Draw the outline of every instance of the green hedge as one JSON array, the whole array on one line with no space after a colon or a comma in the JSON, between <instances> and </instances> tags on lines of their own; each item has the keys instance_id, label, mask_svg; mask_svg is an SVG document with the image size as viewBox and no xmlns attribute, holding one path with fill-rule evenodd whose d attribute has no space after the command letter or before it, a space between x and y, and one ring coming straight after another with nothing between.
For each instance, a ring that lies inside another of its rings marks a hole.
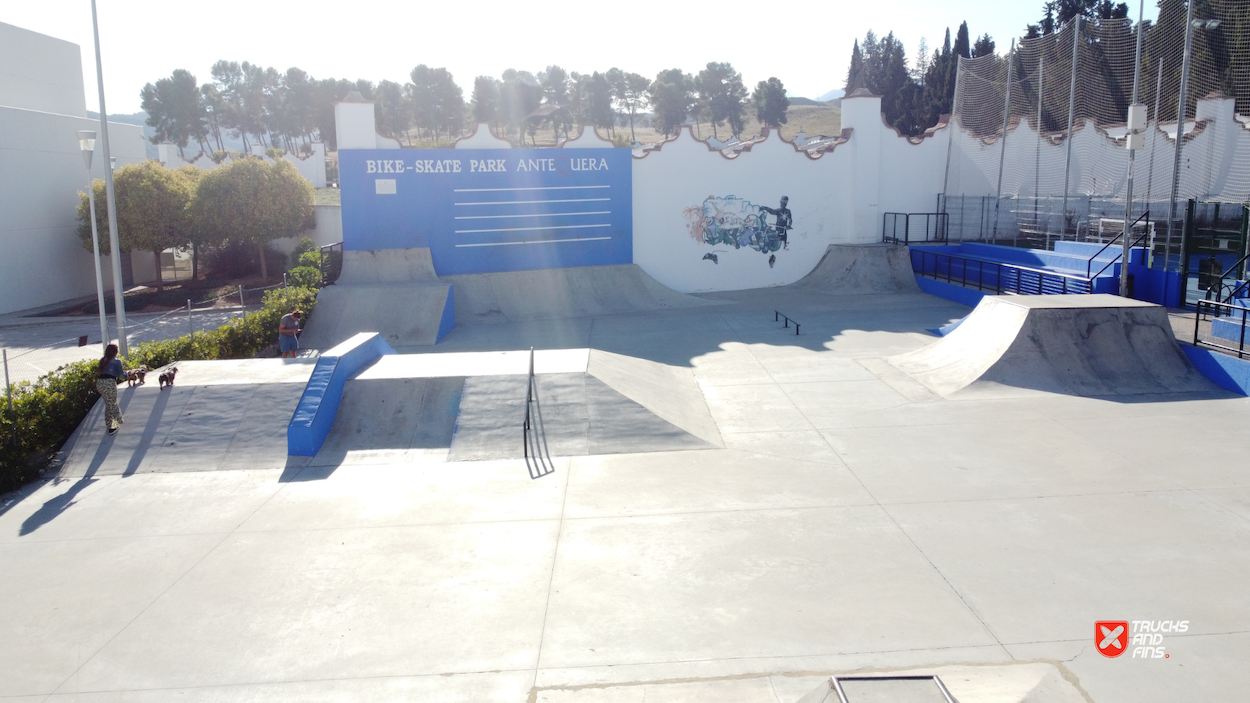
<instances>
[{"instance_id":1,"label":"green hedge","mask_svg":"<svg viewBox=\"0 0 1250 703\"><path fill-rule=\"evenodd\" d=\"M13 418L9 415L7 405L0 399L0 493L12 490L35 478L83 420L99 397L95 387L97 360L88 360L63 366L33 383L25 382L13 386ZM305 321L316 304L316 290L308 286L271 290L264 295L262 309L247 315L246 319L234 319L217 329L169 340L136 345L124 361L125 368L135 368L141 365L154 369L176 361L250 358L276 343L280 318L295 308L305 311ZM15 421L17 442L13 442Z\"/></svg>"}]
</instances>

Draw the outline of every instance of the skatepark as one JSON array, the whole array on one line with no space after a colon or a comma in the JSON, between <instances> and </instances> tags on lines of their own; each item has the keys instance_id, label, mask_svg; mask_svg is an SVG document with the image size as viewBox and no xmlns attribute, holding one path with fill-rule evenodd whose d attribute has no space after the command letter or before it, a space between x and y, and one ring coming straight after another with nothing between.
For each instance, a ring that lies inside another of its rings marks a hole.
<instances>
[{"instance_id":1,"label":"skatepark","mask_svg":"<svg viewBox=\"0 0 1250 703\"><path fill-rule=\"evenodd\" d=\"M1246 475L1235 461L1203 461L1194 435L1233 436L1250 416L1247 398L1218 389L1188 366L1155 307L1107 296L989 297L975 310L920 291L892 246L832 247L812 274L789 286L693 296L670 291L627 265L595 280L610 309L575 288L585 270L482 275L475 295L495 285L547 291L546 310L504 307L508 295L456 307L457 326L435 345L399 326L376 325L394 347L347 379L332 427L314 456L288 455L288 426L318 359L185 362L175 388L124 389L125 432L106 438L98 407L73 436L58 479L31 490L0 516L10 574L3 582L25 647L7 646L6 694L51 700L281 700L328 699L558 701L677 700L797 701L845 673L937 674L960 702L1221 699L1241 682L1247 608L1234 585L1248 577ZM1188 633L1167 636L1168 659L1107 659L1095 651L1090 625L1108 618L1189 620ZM520 451L530 347L552 472L534 480ZM412 318L418 308L356 310L350 325L318 308L306 335L329 346L377 322ZM392 280L390 295L353 290L351 257L333 295L402 301L399 289L430 290L434 276ZM856 271L890 271L866 291ZM777 310L802 324L800 335L774 318ZM968 318L944 338L928 331Z\"/></svg>"}]
</instances>

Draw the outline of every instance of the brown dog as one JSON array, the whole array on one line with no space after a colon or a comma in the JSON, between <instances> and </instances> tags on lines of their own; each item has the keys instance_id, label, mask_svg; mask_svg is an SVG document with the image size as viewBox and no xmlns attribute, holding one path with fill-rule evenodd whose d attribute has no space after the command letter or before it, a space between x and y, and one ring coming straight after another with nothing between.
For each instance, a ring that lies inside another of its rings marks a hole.
<instances>
[{"instance_id":1,"label":"brown dog","mask_svg":"<svg viewBox=\"0 0 1250 703\"><path fill-rule=\"evenodd\" d=\"M136 369L127 370L125 373L126 382L128 387L145 384L146 373L148 372L148 368L145 366L141 366Z\"/></svg>"},{"instance_id":2,"label":"brown dog","mask_svg":"<svg viewBox=\"0 0 1250 703\"><path fill-rule=\"evenodd\" d=\"M174 384L175 377L178 371L177 367L172 367L159 375L158 379L161 390L168 386L172 388Z\"/></svg>"}]
</instances>

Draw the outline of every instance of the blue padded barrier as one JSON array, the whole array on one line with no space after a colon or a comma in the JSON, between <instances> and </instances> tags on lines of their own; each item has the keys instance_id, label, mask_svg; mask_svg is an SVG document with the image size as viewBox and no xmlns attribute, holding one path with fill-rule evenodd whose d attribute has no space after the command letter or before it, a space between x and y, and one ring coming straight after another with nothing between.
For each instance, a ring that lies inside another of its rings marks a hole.
<instances>
[{"instance_id":1,"label":"blue padded barrier","mask_svg":"<svg viewBox=\"0 0 1250 703\"><path fill-rule=\"evenodd\" d=\"M916 274L916 281L922 291L940 297L971 307L976 307L985 293L978 290L936 280Z\"/></svg>"},{"instance_id":2,"label":"blue padded barrier","mask_svg":"<svg viewBox=\"0 0 1250 703\"><path fill-rule=\"evenodd\" d=\"M1226 390L1243 395L1250 395L1250 360L1240 359L1207 349L1196 347L1182 342L1181 347L1191 362L1201 373L1218 386Z\"/></svg>"},{"instance_id":3,"label":"blue padded barrier","mask_svg":"<svg viewBox=\"0 0 1250 703\"><path fill-rule=\"evenodd\" d=\"M346 380L381 356L396 353L380 334L373 332L362 332L329 350L320 356L288 426L288 454L295 456L315 456L324 442L333 424Z\"/></svg>"}]
</instances>

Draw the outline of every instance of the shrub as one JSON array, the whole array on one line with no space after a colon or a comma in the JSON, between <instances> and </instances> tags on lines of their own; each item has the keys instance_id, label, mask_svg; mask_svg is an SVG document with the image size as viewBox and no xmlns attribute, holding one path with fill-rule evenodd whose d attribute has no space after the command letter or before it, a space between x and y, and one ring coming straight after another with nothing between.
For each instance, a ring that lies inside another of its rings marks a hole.
<instances>
[{"instance_id":1,"label":"shrub","mask_svg":"<svg viewBox=\"0 0 1250 703\"><path fill-rule=\"evenodd\" d=\"M95 386L97 360L88 360L61 367L32 384L25 381L13 387L13 418L8 415L6 406L0 404L0 492L9 491L38 476L52 455L60 448L86 416L98 398ZM213 330L164 341L144 343L133 347L124 362L127 369L146 364L151 370L176 361L207 359L249 358L276 343L280 318L295 308L304 311L306 317L316 305L316 290L309 287L271 289L264 295L262 309ZM13 445L14 421L16 425L17 444Z\"/></svg>"},{"instance_id":2,"label":"shrub","mask_svg":"<svg viewBox=\"0 0 1250 703\"><path fill-rule=\"evenodd\" d=\"M288 284L293 286L308 287L314 287L320 284L321 278L321 273L318 268L307 266L301 266L295 268L288 272Z\"/></svg>"},{"instance_id":3,"label":"shrub","mask_svg":"<svg viewBox=\"0 0 1250 703\"><path fill-rule=\"evenodd\" d=\"M295 265L297 267L307 267L320 268L322 257L320 251L309 251L300 255Z\"/></svg>"},{"instance_id":4,"label":"shrub","mask_svg":"<svg viewBox=\"0 0 1250 703\"><path fill-rule=\"evenodd\" d=\"M304 255L308 253L319 253L319 249L314 240L309 237L302 237L299 241L291 253L291 262L290 266L293 268L309 264L302 263Z\"/></svg>"}]
</instances>

